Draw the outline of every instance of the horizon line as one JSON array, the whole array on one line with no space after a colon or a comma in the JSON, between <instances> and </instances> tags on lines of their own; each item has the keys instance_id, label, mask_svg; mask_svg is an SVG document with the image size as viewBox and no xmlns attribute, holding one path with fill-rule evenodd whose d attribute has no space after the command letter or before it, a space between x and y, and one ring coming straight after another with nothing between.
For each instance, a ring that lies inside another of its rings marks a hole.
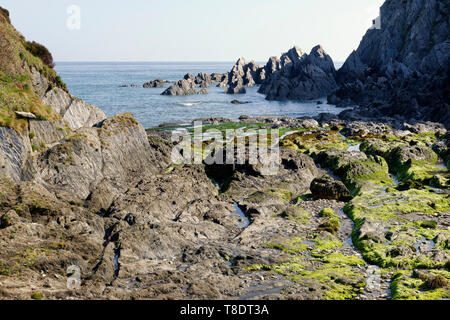
<instances>
[{"instance_id":1,"label":"horizon line","mask_svg":"<svg viewBox=\"0 0 450 320\"><path fill-rule=\"evenodd\" d=\"M58 63L235 63L235 60L226 61L224 60L220 60L216 61L212 60L191 60L185 61L181 60L177 61L151 60L146 61L134 60L121 60L123 61L117 60L56 60L53 62ZM338 60L332 62L336 63L343 63L346 61L342 61ZM259 62L263 62L265 61L252 60L248 60L251 61Z\"/></svg>"}]
</instances>

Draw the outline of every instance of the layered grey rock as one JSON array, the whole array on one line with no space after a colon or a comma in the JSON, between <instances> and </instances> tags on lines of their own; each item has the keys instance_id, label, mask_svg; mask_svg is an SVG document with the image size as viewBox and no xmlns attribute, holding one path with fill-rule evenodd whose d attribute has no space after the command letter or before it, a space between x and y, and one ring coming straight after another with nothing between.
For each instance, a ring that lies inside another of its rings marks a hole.
<instances>
[{"instance_id":1,"label":"layered grey rock","mask_svg":"<svg viewBox=\"0 0 450 320\"><path fill-rule=\"evenodd\" d=\"M31 75L32 84L34 88L40 97L43 97L44 95L47 91L49 87L49 85L47 79L33 67L30 71L32 76Z\"/></svg>"},{"instance_id":2,"label":"layered grey rock","mask_svg":"<svg viewBox=\"0 0 450 320\"><path fill-rule=\"evenodd\" d=\"M105 119L106 115L98 108L72 96L59 88L54 88L46 93L42 98L43 103L50 106L53 110L60 114L67 123L70 128L75 129L83 127L90 127Z\"/></svg>"},{"instance_id":3,"label":"layered grey rock","mask_svg":"<svg viewBox=\"0 0 450 320\"><path fill-rule=\"evenodd\" d=\"M44 145L48 146L61 140L65 138L68 134L68 130L65 125L64 121L60 120L55 122L47 121L30 120L29 125L30 137L31 143L37 146Z\"/></svg>"},{"instance_id":4,"label":"layered grey rock","mask_svg":"<svg viewBox=\"0 0 450 320\"><path fill-rule=\"evenodd\" d=\"M4 175L10 178L14 181L20 181L22 178L22 170L28 151L22 137L17 133L13 130L8 128L0 127L0 176Z\"/></svg>"},{"instance_id":5,"label":"layered grey rock","mask_svg":"<svg viewBox=\"0 0 450 320\"><path fill-rule=\"evenodd\" d=\"M31 78L33 87L38 94L44 104L49 106L65 120L70 128L75 129L87 126L87 128L105 119L106 115L98 108L72 96L70 94L59 88L53 88L45 77L34 68L31 68Z\"/></svg>"},{"instance_id":6,"label":"layered grey rock","mask_svg":"<svg viewBox=\"0 0 450 320\"><path fill-rule=\"evenodd\" d=\"M40 158L38 163L40 176L49 189L69 194L77 199L86 200L89 196L94 197L99 191L104 196L112 197L125 188L129 183L147 175L151 175L163 162L155 160L144 128L136 121L132 115L123 114L107 119L94 128L82 128L76 131L76 134L60 142L46 151L45 156Z\"/></svg>"},{"instance_id":7,"label":"layered grey rock","mask_svg":"<svg viewBox=\"0 0 450 320\"><path fill-rule=\"evenodd\" d=\"M312 182L310 187L313 197L317 199L333 199L341 201L348 201L351 197L350 192L344 184L343 182L336 180L326 174L325 176L316 179Z\"/></svg>"}]
</instances>

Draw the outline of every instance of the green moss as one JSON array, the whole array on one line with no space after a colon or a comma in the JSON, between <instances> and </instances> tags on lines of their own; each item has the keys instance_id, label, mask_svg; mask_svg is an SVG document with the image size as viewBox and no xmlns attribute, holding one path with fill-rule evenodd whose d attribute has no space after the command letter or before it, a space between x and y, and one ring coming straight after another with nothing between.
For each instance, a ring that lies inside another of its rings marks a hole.
<instances>
[{"instance_id":1,"label":"green moss","mask_svg":"<svg viewBox=\"0 0 450 320\"><path fill-rule=\"evenodd\" d=\"M340 219L338 215L331 209L330 208L326 208L321 211L320 216L326 218L328 220L320 225L319 226L319 230L324 230L334 234L336 234L339 230L341 226Z\"/></svg>"},{"instance_id":2,"label":"green moss","mask_svg":"<svg viewBox=\"0 0 450 320\"><path fill-rule=\"evenodd\" d=\"M43 298L43 294L40 292L35 292L31 294L31 299L36 300L42 300Z\"/></svg>"},{"instance_id":3,"label":"green moss","mask_svg":"<svg viewBox=\"0 0 450 320\"><path fill-rule=\"evenodd\" d=\"M427 221L423 221L419 222L420 227L428 229L436 229L438 224L436 221L429 220Z\"/></svg>"},{"instance_id":4,"label":"green moss","mask_svg":"<svg viewBox=\"0 0 450 320\"><path fill-rule=\"evenodd\" d=\"M296 198L298 199L295 199L295 203L299 203L304 201L308 201L313 199L313 195L310 193L308 194L302 195Z\"/></svg>"},{"instance_id":5,"label":"green moss","mask_svg":"<svg viewBox=\"0 0 450 320\"><path fill-rule=\"evenodd\" d=\"M394 193L385 194L379 191L366 192L355 198L346 206L345 210L347 214L355 220L365 218L369 218L373 220L380 221L398 220L405 214L421 212L427 214L433 214L437 212L444 212L450 210L450 205L449 196L445 194L438 194L425 190L417 190L413 189L402 192L398 191Z\"/></svg>"},{"instance_id":6,"label":"green moss","mask_svg":"<svg viewBox=\"0 0 450 320\"><path fill-rule=\"evenodd\" d=\"M285 203L290 201L293 197L291 192L287 190L286 190L274 188L270 189L267 189L262 191L258 191L249 196L246 200L246 201L254 203L263 203L263 202L275 199L276 200L280 200Z\"/></svg>"},{"instance_id":7,"label":"green moss","mask_svg":"<svg viewBox=\"0 0 450 320\"><path fill-rule=\"evenodd\" d=\"M386 162L383 158L377 156L367 161L353 161L336 169L336 171L346 185L354 196L361 192L363 190L369 190L379 188L379 186L384 186L393 185L393 181L389 174L389 168Z\"/></svg>"},{"instance_id":8,"label":"green moss","mask_svg":"<svg viewBox=\"0 0 450 320\"><path fill-rule=\"evenodd\" d=\"M174 171L176 169L172 166L171 165L168 169L167 167L166 173L168 174Z\"/></svg>"},{"instance_id":9,"label":"green moss","mask_svg":"<svg viewBox=\"0 0 450 320\"><path fill-rule=\"evenodd\" d=\"M302 132L288 136L282 142L282 146L288 148L294 149L304 153L311 154L319 152L324 150L335 149L345 151L348 149L348 143L344 141L343 137L339 133L338 131L328 130L323 130L323 131L311 133L312 132Z\"/></svg>"},{"instance_id":10,"label":"green moss","mask_svg":"<svg viewBox=\"0 0 450 320\"><path fill-rule=\"evenodd\" d=\"M322 264L316 268L311 270L308 265L295 259L289 262L275 265L254 265L247 269L248 272L261 271L265 271L270 272L284 276L297 283L308 283L315 282L323 291L322 298L326 300L347 300L356 298L362 292L365 285L365 280L362 274L354 271L352 267L346 265L340 261L336 261L337 256L328 260L324 259ZM355 265L360 265L361 261L356 261L356 259L347 259L343 255L344 260Z\"/></svg>"},{"instance_id":11,"label":"green moss","mask_svg":"<svg viewBox=\"0 0 450 320\"><path fill-rule=\"evenodd\" d=\"M317 244L314 247L314 252L320 252L326 250L332 250L334 249L343 247L343 245L336 236L329 234L330 235L322 236L316 236L313 241Z\"/></svg>"},{"instance_id":12,"label":"green moss","mask_svg":"<svg viewBox=\"0 0 450 320\"><path fill-rule=\"evenodd\" d=\"M447 181L442 182L438 179L437 181L435 178L436 174L434 173L440 171L439 167L436 166L437 160L432 162L420 160L410 160L397 172L401 181L411 180L417 182L438 187L443 187Z\"/></svg>"},{"instance_id":13,"label":"green moss","mask_svg":"<svg viewBox=\"0 0 450 320\"><path fill-rule=\"evenodd\" d=\"M299 238L295 238L293 239L278 239L271 243L267 243L264 247L272 248L291 254L298 254L303 252L307 250L309 245L305 244L305 243L303 239Z\"/></svg>"},{"instance_id":14,"label":"green moss","mask_svg":"<svg viewBox=\"0 0 450 320\"><path fill-rule=\"evenodd\" d=\"M397 189L396 189L392 187L388 187L386 190L387 193L393 193L397 192Z\"/></svg>"},{"instance_id":15,"label":"green moss","mask_svg":"<svg viewBox=\"0 0 450 320\"><path fill-rule=\"evenodd\" d=\"M373 192L365 193L355 198L346 206L345 211L355 223L355 228L353 234L353 242L361 251L366 260L381 267L422 268L432 268L443 267L445 263L439 260L433 260L424 254L418 254L415 246L424 238L430 241L446 230L437 230L437 223L433 221L410 221L403 216L409 214L422 213L432 215L439 212L445 212L450 210L449 196L445 194L437 194L424 190L407 190L409 191L391 193ZM396 236L392 241L384 240L385 244L371 238L361 237L359 232L365 221L382 221L387 228L384 233L387 238L389 233ZM390 224L395 220L398 224Z\"/></svg>"},{"instance_id":16,"label":"green moss","mask_svg":"<svg viewBox=\"0 0 450 320\"><path fill-rule=\"evenodd\" d=\"M291 200L293 196L291 191L280 189L268 189L267 192L272 195L278 198L284 202L287 202Z\"/></svg>"},{"instance_id":17,"label":"green moss","mask_svg":"<svg viewBox=\"0 0 450 320\"><path fill-rule=\"evenodd\" d=\"M11 276L12 274L12 273L11 269L4 267L0 264L0 275L5 276Z\"/></svg>"},{"instance_id":18,"label":"green moss","mask_svg":"<svg viewBox=\"0 0 450 320\"><path fill-rule=\"evenodd\" d=\"M320 260L323 262L327 263L331 263L335 265L339 265L358 266L365 266L366 264L363 260L355 256L347 256L337 252L322 256L324 257Z\"/></svg>"},{"instance_id":19,"label":"green moss","mask_svg":"<svg viewBox=\"0 0 450 320\"><path fill-rule=\"evenodd\" d=\"M405 269L422 268L435 268L442 267L444 263L433 261L428 256L422 255L399 255L397 256L390 253L402 247L402 245L387 245L378 243L374 243L369 241L356 238L354 242L360 249L365 260L372 264L378 265L383 268L401 268Z\"/></svg>"},{"instance_id":20,"label":"green moss","mask_svg":"<svg viewBox=\"0 0 450 320\"><path fill-rule=\"evenodd\" d=\"M394 300L441 300L450 298L450 290L447 288L430 289L424 280L414 276L410 271L398 271L392 278L391 286L392 296ZM434 275L438 275L450 280L450 272L443 270L429 270L430 273Z\"/></svg>"},{"instance_id":21,"label":"green moss","mask_svg":"<svg viewBox=\"0 0 450 320\"><path fill-rule=\"evenodd\" d=\"M326 208L322 210L319 215L321 216L319 217L324 217L331 218L337 216L334 211L334 210L330 208Z\"/></svg>"},{"instance_id":22,"label":"green moss","mask_svg":"<svg viewBox=\"0 0 450 320\"><path fill-rule=\"evenodd\" d=\"M281 217L304 224L308 223L311 217L311 214L302 208L300 207L290 207L279 215L281 216Z\"/></svg>"}]
</instances>

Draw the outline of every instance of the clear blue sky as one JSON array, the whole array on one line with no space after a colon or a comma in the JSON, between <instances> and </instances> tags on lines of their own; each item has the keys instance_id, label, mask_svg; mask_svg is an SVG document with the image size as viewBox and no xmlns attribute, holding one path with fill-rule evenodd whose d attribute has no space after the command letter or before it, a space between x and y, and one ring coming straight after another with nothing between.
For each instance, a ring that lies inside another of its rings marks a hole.
<instances>
[{"instance_id":1,"label":"clear blue sky","mask_svg":"<svg viewBox=\"0 0 450 320\"><path fill-rule=\"evenodd\" d=\"M357 46L374 18L378 15L378 9L385 0L230 0L226 1L208 0L120 0L2 0L0 5L9 9L14 26L28 39L37 41L46 45L52 52L56 61L233 61L241 56L263 62L273 55L278 56L295 44L307 51L317 44L322 44L335 61L343 61ZM77 5L81 10L81 30L69 30L66 25L68 16L67 9L71 5Z\"/></svg>"}]
</instances>

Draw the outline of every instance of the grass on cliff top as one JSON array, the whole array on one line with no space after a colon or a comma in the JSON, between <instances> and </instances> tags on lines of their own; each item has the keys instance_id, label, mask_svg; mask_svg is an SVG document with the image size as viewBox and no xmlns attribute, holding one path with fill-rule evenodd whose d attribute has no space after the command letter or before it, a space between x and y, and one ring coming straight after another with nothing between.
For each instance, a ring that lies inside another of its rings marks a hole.
<instances>
[{"instance_id":1,"label":"grass on cliff top","mask_svg":"<svg viewBox=\"0 0 450 320\"><path fill-rule=\"evenodd\" d=\"M40 58L35 56L26 49L27 43L25 39L9 22L2 14L0 17L0 126L8 127L13 129L20 133L27 127L27 121L16 116L15 111L30 112L36 115L37 118L43 120L53 120L60 117L49 107L44 105L37 94L33 89L30 69L33 67L48 79L51 86L59 87L64 90L67 90L65 85L55 71L44 64Z\"/></svg>"}]
</instances>

